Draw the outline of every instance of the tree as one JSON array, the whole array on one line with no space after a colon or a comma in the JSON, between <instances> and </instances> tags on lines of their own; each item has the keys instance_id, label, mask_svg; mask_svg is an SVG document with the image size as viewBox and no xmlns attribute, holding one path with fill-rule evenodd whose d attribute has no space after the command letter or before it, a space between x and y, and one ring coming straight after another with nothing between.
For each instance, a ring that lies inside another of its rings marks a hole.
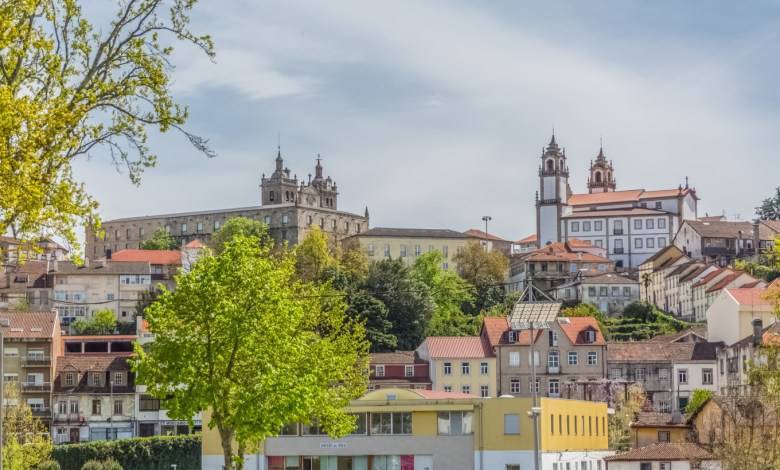
<instances>
[{"instance_id":1,"label":"tree","mask_svg":"<svg viewBox=\"0 0 780 470\"><path fill-rule=\"evenodd\" d=\"M169 234L164 228L158 228L152 235L152 237L144 241L140 245L140 249L145 250L175 250L179 249L176 239Z\"/></svg>"},{"instance_id":2,"label":"tree","mask_svg":"<svg viewBox=\"0 0 780 470\"><path fill-rule=\"evenodd\" d=\"M262 243L267 243L270 239L268 232L267 226L261 222L244 217L235 217L226 221L225 223L212 237L209 244L217 255L222 252L226 243L238 235L257 238Z\"/></svg>"},{"instance_id":3,"label":"tree","mask_svg":"<svg viewBox=\"0 0 780 470\"><path fill-rule=\"evenodd\" d=\"M714 396L713 392L709 390L705 389L695 389L692 394L690 399L686 406L685 413L688 414L694 413L700 409L706 402Z\"/></svg>"},{"instance_id":4,"label":"tree","mask_svg":"<svg viewBox=\"0 0 780 470\"><path fill-rule=\"evenodd\" d=\"M645 393L642 386L635 384L629 386L626 394L618 394L615 405L615 413L608 415L608 440L610 449L618 451L623 451L627 450L631 447L630 438L630 425L636 414L640 412L646 399Z\"/></svg>"},{"instance_id":5,"label":"tree","mask_svg":"<svg viewBox=\"0 0 780 470\"><path fill-rule=\"evenodd\" d=\"M368 274L364 284L364 289L374 297L382 302L388 310L388 320L392 325L391 333L397 338L397 348L408 350L414 349L421 343L424 338L427 327L434 310L434 304L429 288L421 281L413 277L409 268L399 259L384 259L370 265Z\"/></svg>"},{"instance_id":6,"label":"tree","mask_svg":"<svg viewBox=\"0 0 780 470\"><path fill-rule=\"evenodd\" d=\"M426 335L431 336L460 336L477 334L481 323L481 318L466 315L461 311L462 306L473 301L473 294L474 288L454 272L443 269L442 264L444 260L443 255L437 251L431 251L417 258L411 268L411 275L428 287L434 306L432 316L427 326Z\"/></svg>"},{"instance_id":7,"label":"tree","mask_svg":"<svg viewBox=\"0 0 780 470\"><path fill-rule=\"evenodd\" d=\"M87 320L83 319L80 319L73 323L73 327L77 334L82 335L106 335L113 334L117 326L117 321L114 312L109 309L105 309L95 312L92 319Z\"/></svg>"},{"instance_id":8,"label":"tree","mask_svg":"<svg viewBox=\"0 0 780 470\"><path fill-rule=\"evenodd\" d=\"M349 321L345 313L346 305L329 285L302 282L296 277L294 255L286 250L272 256L272 243L262 243L260 238L240 234L224 244L220 254L201 258L191 271L178 277L176 291L163 290L157 301L146 309L146 321L156 340L144 348L137 347L134 367L140 384L147 385L150 395L167 399L170 417L190 420L201 410L210 410L208 425L216 428L220 434L226 470L241 468L242 456L257 447L263 439L275 435L288 423L315 423L333 437L344 436L355 426L354 419L343 411L349 401L360 396L366 389L368 344L362 324Z\"/></svg>"},{"instance_id":9,"label":"tree","mask_svg":"<svg viewBox=\"0 0 780 470\"><path fill-rule=\"evenodd\" d=\"M62 237L74 247L79 247L74 227L83 223L100 227L96 201L73 175L72 164L78 158L92 155L101 150L112 159L117 168L125 168L133 184L138 184L143 170L154 165L157 159L147 145L147 131L154 129L163 133L173 129L182 133L200 151L213 156L206 139L189 133L182 128L187 118L187 109L177 104L170 93L170 59L174 42L191 43L213 58L212 42L208 36L197 36L188 29L189 18L196 0L128 0L117 2L117 12L109 24L96 27L83 14L76 0L16 0L0 2L0 174L0 233L12 232L15 237L30 239L44 232Z\"/></svg>"},{"instance_id":10,"label":"tree","mask_svg":"<svg viewBox=\"0 0 780 470\"><path fill-rule=\"evenodd\" d=\"M487 310L503 301L505 290L503 284L506 278L509 267L509 263L506 257L500 252L495 250L490 251L477 242L469 242L464 250L454 256L453 260L457 263L459 276L475 287L475 298L467 307L470 314L475 315Z\"/></svg>"},{"instance_id":11,"label":"tree","mask_svg":"<svg viewBox=\"0 0 780 470\"><path fill-rule=\"evenodd\" d=\"M321 280L324 272L329 268L336 266L338 262L332 254L329 248L327 237L319 228L315 226L295 249L296 259L296 269L299 277L304 281L312 282Z\"/></svg>"},{"instance_id":12,"label":"tree","mask_svg":"<svg viewBox=\"0 0 780 470\"><path fill-rule=\"evenodd\" d=\"M756 213L758 218L766 220L780 220L780 187L777 187L774 195L762 201L761 205L756 208Z\"/></svg>"},{"instance_id":13,"label":"tree","mask_svg":"<svg viewBox=\"0 0 780 470\"><path fill-rule=\"evenodd\" d=\"M5 383L5 398L10 405L5 407L5 413L3 425L3 469L8 470L28 470L41 464L49 462L52 450L52 444L48 433L43 423L32 415L32 411L29 406L21 397L17 384L11 383Z\"/></svg>"}]
</instances>

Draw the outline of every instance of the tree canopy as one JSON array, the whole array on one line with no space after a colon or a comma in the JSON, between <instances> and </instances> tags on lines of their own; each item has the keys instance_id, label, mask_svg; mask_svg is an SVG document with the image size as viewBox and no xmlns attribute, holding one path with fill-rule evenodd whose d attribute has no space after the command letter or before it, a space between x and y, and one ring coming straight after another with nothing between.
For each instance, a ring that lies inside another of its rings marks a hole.
<instances>
[{"instance_id":1,"label":"tree canopy","mask_svg":"<svg viewBox=\"0 0 780 470\"><path fill-rule=\"evenodd\" d=\"M33 416L31 408L22 398L17 384L6 382L4 396L9 405L5 407L5 414L3 424L3 446L2 450L3 468L7 470L28 470L50 462L52 447L51 440L44 424L37 418Z\"/></svg>"},{"instance_id":2,"label":"tree canopy","mask_svg":"<svg viewBox=\"0 0 780 470\"><path fill-rule=\"evenodd\" d=\"M475 288L474 300L464 306L467 313L474 315L482 313L503 302L505 294L504 284L509 266L508 259L498 250L488 250L478 242L469 242L464 250L454 256L453 260L457 263L459 275Z\"/></svg>"},{"instance_id":3,"label":"tree canopy","mask_svg":"<svg viewBox=\"0 0 780 470\"><path fill-rule=\"evenodd\" d=\"M226 243L230 241L238 235L242 235L258 239L260 243L266 244L270 239L267 226L261 222L245 217L235 217L227 220L217 232L213 234L209 243L211 249L217 254L222 252Z\"/></svg>"},{"instance_id":4,"label":"tree canopy","mask_svg":"<svg viewBox=\"0 0 780 470\"><path fill-rule=\"evenodd\" d=\"M113 334L117 325L117 320L114 312L108 308L95 312L92 319L80 319L74 322L73 327L77 334L82 335L104 335Z\"/></svg>"},{"instance_id":5,"label":"tree canopy","mask_svg":"<svg viewBox=\"0 0 780 470\"><path fill-rule=\"evenodd\" d=\"M287 250L275 253L271 243L262 243L259 238L240 234L224 244L221 253L199 259L190 272L178 275L176 291L163 290L157 301L146 309L146 320L156 340L144 348L136 347L137 359L134 363L139 383L147 385L150 395L167 399L169 415L176 419L190 419L201 410L211 410L209 426L218 428L222 442L226 469L233 470L244 454L289 423L315 423L335 438L350 432L355 423L342 409L366 390L368 344L362 324L348 320L344 300L326 283L301 282L297 277L295 256Z\"/></svg>"},{"instance_id":6,"label":"tree canopy","mask_svg":"<svg viewBox=\"0 0 780 470\"><path fill-rule=\"evenodd\" d=\"M780 187L775 189L775 194L763 200L760 206L756 207L756 214L760 219L769 220L780 220Z\"/></svg>"},{"instance_id":7,"label":"tree canopy","mask_svg":"<svg viewBox=\"0 0 780 470\"><path fill-rule=\"evenodd\" d=\"M158 228L152 235L151 237L140 244L140 249L145 250L175 250L179 248L176 239L172 236L163 228Z\"/></svg>"},{"instance_id":8,"label":"tree canopy","mask_svg":"<svg viewBox=\"0 0 780 470\"><path fill-rule=\"evenodd\" d=\"M96 26L82 12L77 0L16 0L0 2L0 235L10 230L14 236L28 240L43 233L61 237L78 248L75 228L83 224L91 224L99 229L98 206L83 184L73 176L72 166L75 159L102 153L127 172L131 181L137 185L144 169L154 165L157 157L146 144L149 130L166 132L172 129L179 131L199 150L212 157L205 139L187 132L183 127L188 115L187 109L176 103L170 92L171 52L174 43L191 43L212 58L213 48L210 37L197 35L189 30L189 16L196 0L127 0L116 3L116 12L109 24Z\"/></svg>"}]
</instances>

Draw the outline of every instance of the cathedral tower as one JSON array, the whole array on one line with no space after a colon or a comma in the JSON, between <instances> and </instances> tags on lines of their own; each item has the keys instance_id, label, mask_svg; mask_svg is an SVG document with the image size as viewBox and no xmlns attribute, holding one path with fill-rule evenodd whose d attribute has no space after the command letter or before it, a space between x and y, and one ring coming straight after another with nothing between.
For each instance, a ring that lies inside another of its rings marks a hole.
<instances>
[{"instance_id":1,"label":"cathedral tower","mask_svg":"<svg viewBox=\"0 0 780 470\"><path fill-rule=\"evenodd\" d=\"M597 193L615 191L616 187L616 182L614 178L614 169L611 161L608 162L603 151L603 147L600 147L599 153L595 161L591 161L587 186L590 193Z\"/></svg>"},{"instance_id":2,"label":"cathedral tower","mask_svg":"<svg viewBox=\"0 0 780 470\"><path fill-rule=\"evenodd\" d=\"M290 177L290 172L289 168L284 167L284 161L281 154L279 147L275 161L275 170L272 175L267 179L264 173L261 180L262 205L293 204L298 200L298 182L297 177Z\"/></svg>"},{"instance_id":3,"label":"cathedral tower","mask_svg":"<svg viewBox=\"0 0 780 470\"><path fill-rule=\"evenodd\" d=\"M550 143L542 152L539 173L540 184L536 199L537 221L537 244L542 247L549 243L561 241L561 217L571 191L568 182L569 173L566 161L565 151L559 147L553 134Z\"/></svg>"}]
</instances>

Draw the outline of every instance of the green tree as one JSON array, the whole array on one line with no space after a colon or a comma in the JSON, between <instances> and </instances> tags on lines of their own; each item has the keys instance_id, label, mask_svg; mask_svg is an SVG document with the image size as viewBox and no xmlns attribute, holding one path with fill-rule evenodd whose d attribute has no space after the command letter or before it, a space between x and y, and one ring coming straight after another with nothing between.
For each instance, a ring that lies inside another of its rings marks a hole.
<instances>
[{"instance_id":1,"label":"green tree","mask_svg":"<svg viewBox=\"0 0 780 470\"><path fill-rule=\"evenodd\" d=\"M191 271L178 277L176 291L163 290L158 300L146 309L147 324L156 339L144 349L137 347L134 368L138 374L138 382L147 386L150 394L167 400L169 415L176 419L191 419L198 411L209 410L208 426L217 428L221 438L226 470L240 468L241 457L256 448L263 439L277 434L284 424L298 422L316 422L333 437L345 435L354 427L354 419L343 411L350 400L359 397L366 389L368 345L362 325L349 321L345 314L346 306L329 285L302 282L296 277L294 255L287 250L272 256L272 243L261 243L259 238L240 234L224 244L220 254L201 258Z\"/></svg>"},{"instance_id":2,"label":"green tree","mask_svg":"<svg viewBox=\"0 0 780 470\"><path fill-rule=\"evenodd\" d=\"M302 242L295 247L296 261L296 268L298 275L302 280L312 282L322 280L324 272L329 268L336 266L338 262L331 252L326 235L319 228L315 226L309 232Z\"/></svg>"},{"instance_id":3,"label":"green tree","mask_svg":"<svg viewBox=\"0 0 780 470\"><path fill-rule=\"evenodd\" d=\"M172 236L163 228L158 228L152 235L152 237L144 241L140 245L140 249L147 250L175 250L179 249L176 239Z\"/></svg>"},{"instance_id":4,"label":"green tree","mask_svg":"<svg viewBox=\"0 0 780 470\"><path fill-rule=\"evenodd\" d=\"M760 219L769 220L780 220L780 187L775 189L775 194L762 201L761 205L756 208L756 214Z\"/></svg>"},{"instance_id":5,"label":"green tree","mask_svg":"<svg viewBox=\"0 0 780 470\"><path fill-rule=\"evenodd\" d=\"M15 403L5 407L5 413L3 425L3 436L4 440L2 452L3 466L4 470L28 470L51 460L52 444L48 433L43 423L32 415L32 410L22 398L17 384L11 383L5 383L5 399L10 403Z\"/></svg>"},{"instance_id":6,"label":"green tree","mask_svg":"<svg viewBox=\"0 0 780 470\"><path fill-rule=\"evenodd\" d=\"M77 334L82 335L107 335L115 333L117 322L114 312L109 309L104 309L99 311L95 312L92 319L80 319L73 323L73 327Z\"/></svg>"},{"instance_id":7,"label":"green tree","mask_svg":"<svg viewBox=\"0 0 780 470\"><path fill-rule=\"evenodd\" d=\"M640 412L646 400L646 395L642 387L636 384L630 385L626 394L618 393L614 413L608 416L608 436L609 448L616 451L625 451L631 448L630 435L630 425L636 413Z\"/></svg>"},{"instance_id":8,"label":"green tree","mask_svg":"<svg viewBox=\"0 0 780 470\"><path fill-rule=\"evenodd\" d=\"M238 235L257 238L262 243L267 243L270 239L267 226L261 222L244 217L235 217L226 221L222 226L212 237L209 244L217 255L222 252L226 243L230 241Z\"/></svg>"},{"instance_id":9,"label":"green tree","mask_svg":"<svg viewBox=\"0 0 780 470\"><path fill-rule=\"evenodd\" d=\"M89 460L82 466L81 470L123 470L122 466L119 463L112 459L109 459L104 461L96 460Z\"/></svg>"},{"instance_id":10,"label":"green tree","mask_svg":"<svg viewBox=\"0 0 780 470\"><path fill-rule=\"evenodd\" d=\"M412 276L410 268L400 259L384 259L370 265L368 274L364 284L364 289L374 297L382 302L388 310L388 320L392 325L391 333L397 338L397 344L398 348L407 350L414 349L421 343L424 338L427 327L435 307L429 288L421 281Z\"/></svg>"},{"instance_id":11,"label":"green tree","mask_svg":"<svg viewBox=\"0 0 780 470\"><path fill-rule=\"evenodd\" d=\"M506 279L509 267L508 259L500 252L495 250L489 251L478 242L469 242L464 250L454 256L453 260L457 263L459 275L475 288L474 300L465 306L466 312L475 315L481 313L503 302L505 294L504 283Z\"/></svg>"},{"instance_id":12,"label":"green tree","mask_svg":"<svg viewBox=\"0 0 780 470\"><path fill-rule=\"evenodd\" d=\"M79 246L75 230L77 225L90 223L99 228L96 202L72 173L73 161L102 151L137 184L143 170L155 164L156 158L147 145L147 130L165 132L173 129L183 133L196 148L212 156L206 140L185 131L183 127L188 115L187 109L177 104L170 93L171 53L176 42L190 43L203 50L209 57L214 56L209 36L197 36L188 29L189 15L196 0L145 1L129 0L117 2L116 12L109 24L95 26L83 15L77 0L15 0L0 2L0 165L0 233L12 232L17 238L30 239L45 231L63 238L75 247Z\"/></svg>"},{"instance_id":13,"label":"green tree","mask_svg":"<svg viewBox=\"0 0 780 470\"><path fill-rule=\"evenodd\" d=\"M695 412L705 404L708 400L714 396L714 394L712 391L705 389L695 389L692 394L690 399L686 406L685 411L686 414L690 414Z\"/></svg>"},{"instance_id":14,"label":"green tree","mask_svg":"<svg viewBox=\"0 0 780 470\"><path fill-rule=\"evenodd\" d=\"M432 251L424 254L416 259L411 269L411 275L428 287L434 306L432 316L427 326L426 336L460 336L477 334L482 318L465 315L460 308L474 300L474 288L454 272L443 269L442 264L444 260L443 255L437 251Z\"/></svg>"}]
</instances>

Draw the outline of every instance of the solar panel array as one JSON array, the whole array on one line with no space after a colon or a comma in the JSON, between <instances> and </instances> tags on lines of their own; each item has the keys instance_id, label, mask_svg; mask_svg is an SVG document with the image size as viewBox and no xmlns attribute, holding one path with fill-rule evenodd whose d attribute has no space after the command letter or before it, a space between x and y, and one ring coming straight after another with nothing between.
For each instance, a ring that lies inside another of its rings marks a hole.
<instances>
[{"instance_id":1,"label":"solar panel array","mask_svg":"<svg viewBox=\"0 0 780 470\"><path fill-rule=\"evenodd\" d=\"M555 321L559 314L562 306L562 302L519 302L515 304L509 318L510 325L514 329L525 329L530 328L532 322L535 328L545 328Z\"/></svg>"}]
</instances>

